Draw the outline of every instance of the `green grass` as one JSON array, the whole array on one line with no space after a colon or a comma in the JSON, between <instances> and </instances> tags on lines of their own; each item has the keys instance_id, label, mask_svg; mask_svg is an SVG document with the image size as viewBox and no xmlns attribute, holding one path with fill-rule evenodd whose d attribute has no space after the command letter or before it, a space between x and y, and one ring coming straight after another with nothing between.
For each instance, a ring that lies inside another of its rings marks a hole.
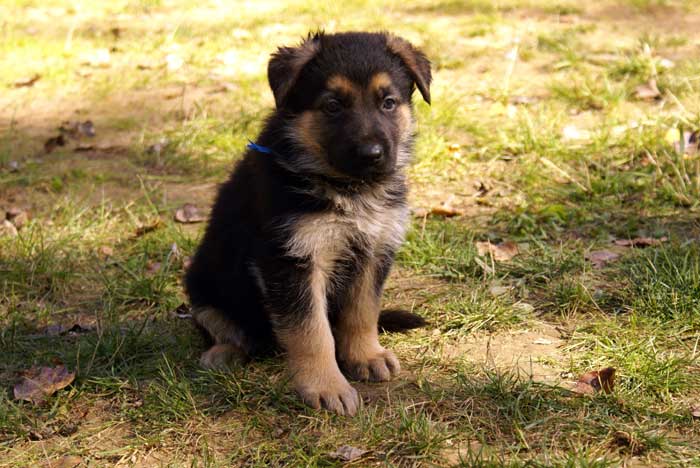
<instances>
[{"instance_id":1,"label":"green grass","mask_svg":"<svg viewBox=\"0 0 700 468\"><path fill-rule=\"evenodd\" d=\"M215 2L116 1L77 5L63 0L13 0L0 5L0 219L12 205L28 211L29 219L16 237L0 236L0 467L36 466L74 454L93 467L131 463L174 466L342 466L331 454L344 444L369 451L354 466L596 467L700 465L700 431L690 409L700 401L700 280L698 156L680 154L666 138L672 129L700 129L699 7L692 0L579 2L534 0L311 3L301 0L228 5ZM390 30L418 44L434 62L433 105L415 102L418 132L415 161L410 170L412 205L419 213L446 202L464 214L455 218L415 216L385 294L384 305L411 309L427 318L429 326L406 335L386 334L380 339L400 357L404 372L392 383L357 385L365 403L357 417L346 419L305 408L291 390L282 359L274 357L222 372L203 371L197 361L205 345L192 324L173 313L186 299L181 285L186 258L193 253L204 226L175 224L174 210L189 201L204 211L248 140L254 138L273 102L265 77L266 59L276 46L296 43L310 28ZM12 388L24 370L61 363L77 373L75 382L40 405L14 400ZM73 142L46 155L42 145L66 119L94 121L97 137ZM614 392L581 397L569 391L578 374L610 366L617 370ZM501 263L478 255L476 241L517 242L520 254ZM643 249L614 247L612 240L666 236L667 242ZM634 88L655 77L662 99L638 101ZM585 259L588 252L613 249L621 257L599 269ZM110 49L109 65L97 68L84 62L99 49ZM33 87L15 88L14 81L39 73ZM183 59L182 68L167 70L168 53ZM84 332L67 333L77 323ZM95 147L75 152L78 144Z\"/></svg>"}]
</instances>

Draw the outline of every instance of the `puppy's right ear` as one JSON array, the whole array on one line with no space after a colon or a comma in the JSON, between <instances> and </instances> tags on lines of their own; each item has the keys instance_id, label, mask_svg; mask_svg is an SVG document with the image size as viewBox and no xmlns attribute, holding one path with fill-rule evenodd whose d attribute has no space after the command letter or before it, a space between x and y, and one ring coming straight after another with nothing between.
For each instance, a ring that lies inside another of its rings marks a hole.
<instances>
[{"instance_id":1,"label":"puppy's right ear","mask_svg":"<svg viewBox=\"0 0 700 468\"><path fill-rule=\"evenodd\" d=\"M280 109L284 104L290 92L296 83L300 73L303 67L316 56L320 49L321 43L322 31L309 36L297 47L280 47L272 56L268 66L268 80L274 96L277 108Z\"/></svg>"}]
</instances>

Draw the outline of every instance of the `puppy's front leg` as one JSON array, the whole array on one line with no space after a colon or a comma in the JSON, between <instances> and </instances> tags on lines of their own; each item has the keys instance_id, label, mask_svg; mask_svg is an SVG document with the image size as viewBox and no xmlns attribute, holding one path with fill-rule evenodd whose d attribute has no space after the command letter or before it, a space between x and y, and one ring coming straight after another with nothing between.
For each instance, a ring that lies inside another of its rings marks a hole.
<instances>
[{"instance_id":1,"label":"puppy's front leg","mask_svg":"<svg viewBox=\"0 0 700 468\"><path fill-rule=\"evenodd\" d=\"M273 326L277 339L286 352L289 368L295 388L305 403L317 409L322 407L342 415L354 415L359 405L359 397L357 392L348 382L341 372L336 362L334 341L327 315L326 286L326 274L319 268L315 268L311 265L301 271L297 268L291 275L289 269L281 268L270 274L278 279L274 288L266 288L271 311Z\"/></svg>"},{"instance_id":2,"label":"puppy's front leg","mask_svg":"<svg viewBox=\"0 0 700 468\"><path fill-rule=\"evenodd\" d=\"M351 292L351 299L346 307L339 315L335 331L339 360L345 372L354 379L368 381L387 381L400 372L400 364L393 352L381 346L378 340L378 320L382 287L392 263L394 255L383 255L376 262L370 262L356 279Z\"/></svg>"}]
</instances>

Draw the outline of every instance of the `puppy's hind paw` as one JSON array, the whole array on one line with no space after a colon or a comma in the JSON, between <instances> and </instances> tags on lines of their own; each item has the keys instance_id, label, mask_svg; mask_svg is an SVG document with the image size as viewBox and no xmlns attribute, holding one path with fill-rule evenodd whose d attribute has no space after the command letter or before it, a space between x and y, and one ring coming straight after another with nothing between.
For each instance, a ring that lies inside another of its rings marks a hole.
<instances>
[{"instance_id":1,"label":"puppy's hind paw","mask_svg":"<svg viewBox=\"0 0 700 468\"><path fill-rule=\"evenodd\" d=\"M227 369L243 364L247 361L247 356L245 352L237 346L230 344L218 344L213 346L201 355L200 360L200 365L206 369L220 370Z\"/></svg>"}]
</instances>

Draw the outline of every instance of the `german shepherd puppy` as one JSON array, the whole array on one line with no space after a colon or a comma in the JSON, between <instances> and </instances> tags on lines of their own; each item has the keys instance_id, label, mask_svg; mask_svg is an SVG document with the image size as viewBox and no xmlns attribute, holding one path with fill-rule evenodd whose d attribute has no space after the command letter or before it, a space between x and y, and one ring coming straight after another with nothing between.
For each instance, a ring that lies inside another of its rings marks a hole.
<instances>
[{"instance_id":1,"label":"german shepherd puppy","mask_svg":"<svg viewBox=\"0 0 700 468\"><path fill-rule=\"evenodd\" d=\"M339 414L354 415L361 400L342 372L357 380L387 381L401 370L397 357L378 342L378 326L396 331L422 325L421 317L402 311L379 312L382 289L402 240L409 215L405 169L411 159L413 134L412 91L417 87L425 101L430 102L431 68L427 57L405 40L387 33L350 32L338 34L315 33L296 47L280 47L268 63L268 78L277 107L226 183L221 186L205 234L186 276L186 288L191 300L195 321L211 338L214 344L200 359L207 368L221 366L232 360L281 348L286 354L293 384L305 403L317 409L322 407Z\"/></svg>"}]
</instances>

